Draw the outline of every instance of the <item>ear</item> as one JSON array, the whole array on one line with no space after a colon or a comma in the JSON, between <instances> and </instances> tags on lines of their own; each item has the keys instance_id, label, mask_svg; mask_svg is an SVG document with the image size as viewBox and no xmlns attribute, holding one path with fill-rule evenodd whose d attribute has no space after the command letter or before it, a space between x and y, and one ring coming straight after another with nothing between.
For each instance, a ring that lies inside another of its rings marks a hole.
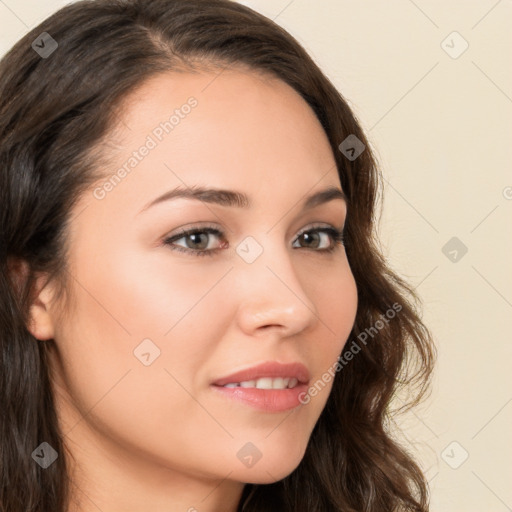
<instances>
[{"instance_id":1,"label":"ear","mask_svg":"<svg viewBox=\"0 0 512 512\"><path fill-rule=\"evenodd\" d=\"M27 328L36 339L41 340L53 339L55 330L50 308L53 295L53 290L50 283L44 285L45 275L41 275L36 278L34 298L29 310L29 324Z\"/></svg>"},{"instance_id":2,"label":"ear","mask_svg":"<svg viewBox=\"0 0 512 512\"><path fill-rule=\"evenodd\" d=\"M53 295L53 289L50 283L45 283L47 276L44 274L40 274L36 278L30 294L31 302L29 310L27 330L38 340L47 340L54 338L54 325L50 310L51 302ZM29 272L29 266L24 260L8 261L8 269L19 294L22 289L22 285L27 279Z\"/></svg>"}]
</instances>

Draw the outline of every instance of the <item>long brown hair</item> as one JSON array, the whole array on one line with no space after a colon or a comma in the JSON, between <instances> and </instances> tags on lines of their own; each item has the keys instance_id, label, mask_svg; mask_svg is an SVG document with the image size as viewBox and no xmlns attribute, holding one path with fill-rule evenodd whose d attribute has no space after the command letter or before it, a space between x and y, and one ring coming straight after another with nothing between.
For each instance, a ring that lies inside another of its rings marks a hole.
<instances>
[{"instance_id":1,"label":"long brown hair","mask_svg":"<svg viewBox=\"0 0 512 512\"><path fill-rule=\"evenodd\" d=\"M119 120L116 110L123 98L154 74L171 70L192 70L209 66L221 72L224 67L241 65L273 74L294 88L312 108L324 128L334 154L341 184L348 198L348 214L345 230L346 252L357 286L359 300L357 316L346 347L355 341L360 350L355 358L338 370L329 399L313 431L303 460L289 476L269 485L246 484L238 510L243 511L337 512L428 511L428 486L420 467L388 431L392 399L402 387L414 390L411 406L426 395L436 353L430 333L422 322L414 289L392 270L383 257L376 234L376 201L382 185L379 169L363 131L343 97L294 38L274 22L247 7L227 0L82 0L62 8L24 36L0 61L0 436L0 512L66 512L71 488L62 438L56 416L44 343L37 342L27 329L28 310L36 272L45 272L66 290L66 238L70 210L82 193L102 177L97 172L103 153L98 149ZM34 463L31 453L45 440L60 454L47 470ZM356 159L338 146L351 134L366 147ZM25 280L15 282L10 271L18 261L26 262ZM44 31L59 45L47 37L36 48L32 45Z\"/></svg>"}]
</instances>

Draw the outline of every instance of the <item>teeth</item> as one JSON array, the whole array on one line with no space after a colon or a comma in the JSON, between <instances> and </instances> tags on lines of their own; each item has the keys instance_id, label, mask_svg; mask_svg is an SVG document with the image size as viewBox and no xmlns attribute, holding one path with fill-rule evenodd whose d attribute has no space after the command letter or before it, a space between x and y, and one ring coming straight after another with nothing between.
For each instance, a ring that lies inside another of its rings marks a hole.
<instances>
[{"instance_id":1,"label":"teeth","mask_svg":"<svg viewBox=\"0 0 512 512\"><path fill-rule=\"evenodd\" d=\"M256 388L259 389L273 389L273 379L271 378L261 378L256 380ZM276 389L279 389L279 384L278 380L283 380L281 379L274 379L274 382L276 382ZM281 389L285 388L281 385Z\"/></svg>"},{"instance_id":2,"label":"teeth","mask_svg":"<svg viewBox=\"0 0 512 512\"><path fill-rule=\"evenodd\" d=\"M290 388L291 388L295 387L298 383L298 379L294 378L291 378L289 383L288 386Z\"/></svg>"},{"instance_id":3,"label":"teeth","mask_svg":"<svg viewBox=\"0 0 512 512\"><path fill-rule=\"evenodd\" d=\"M269 379L272 389L284 389L288 388L289 378L276 378L274 379Z\"/></svg>"},{"instance_id":4,"label":"teeth","mask_svg":"<svg viewBox=\"0 0 512 512\"><path fill-rule=\"evenodd\" d=\"M279 389L294 388L298 384L298 380L295 378L269 378L267 377L249 381L245 381L238 383L230 383L223 386L223 387L232 388L241 387L246 388L269 389Z\"/></svg>"}]
</instances>

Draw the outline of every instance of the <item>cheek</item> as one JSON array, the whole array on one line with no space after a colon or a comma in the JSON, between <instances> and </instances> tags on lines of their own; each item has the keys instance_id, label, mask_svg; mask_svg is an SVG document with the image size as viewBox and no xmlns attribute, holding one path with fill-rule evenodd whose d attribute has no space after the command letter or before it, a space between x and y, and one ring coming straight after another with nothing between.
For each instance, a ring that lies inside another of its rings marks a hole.
<instances>
[{"instance_id":1,"label":"cheek","mask_svg":"<svg viewBox=\"0 0 512 512\"><path fill-rule=\"evenodd\" d=\"M348 323L352 324L354 319L357 308L358 298L357 289L354 277L347 262L344 262L339 271L332 273L331 277L325 277L321 287L322 291L319 298L326 316L334 319L339 318L335 321L335 325L340 331Z\"/></svg>"},{"instance_id":2,"label":"cheek","mask_svg":"<svg viewBox=\"0 0 512 512\"><path fill-rule=\"evenodd\" d=\"M176 266L155 265L134 257L119 254L117 258L112 258L116 263L80 272L81 260L77 266L77 284L75 292L78 306L74 317L67 327L68 331L59 334L68 365L69 378L76 382L75 393L78 398L87 392L87 403L101 396L129 371L125 381L141 381L134 389L124 384L115 391L119 395L126 391L126 396L119 396L120 404L142 401L144 393L146 405L151 408L152 402L180 403L182 395L174 396L171 391L176 385L169 373L179 381L188 386L196 368L208 357L208 344L212 344L214 328L211 311L219 297L215 293L200 300L218 279L217 273L201 278Z\"/></svg>"},{"instance_id":3,"label":"cheek","mask_svg":"<svg viewBox=\"0 0 512 512\"><path fill-rule=\"evenodd\" d=\"M183 342L187 313L198 299L197 290L183 274L169 268L165 272L133 257L127 250L124 254L112 252L110 259L104 258L101 266L88 267L87 251L82 251L77 258L73 271L75 276L74 289L76 304L72 318L60 325L56 337L63 359L67 384L78 403L85 412L108 391L111 397L116 396L116 407L145 402L148 407L161 401L178 404L181 398L172 396L169 375L162 368L180 368L183 374L194 365L194 348ZM128 382L139 382L133 387Z\"/></svg>"},{"instance_id":4,"label":"cheek","mask_svg":"<svg viewBox=\"0 0 512 512\"><path fill-rule=\"evenodd\" d=\"M323 279L322 284L315 293L315 302L319 319L317 332L313 336L315 344L308 346L308 356L311 361L317 361L316 370L311 382L308 395L304 399L316 412L317 418L325 405L333 387L333 382L336 377L336 362L347 342L355 320L358 302L357 286L348 264L340 267L339 271L330 273L330 278Z\"/></svg>"},{"instance_id":5,"label":"cheek","mask_svg":"<svg viewBox=\"0 0 512 512\"><path fill-rule=\"evenodd\" d=\"M218 428L186 390L193 390L194 373L208 357L208 344L213 344L212 327L205 322L198 322L198 317L207 318L204 313L214 305L219 296L200 298L218 281L218 275L210 276L211 283L203 280L196 282L183 272L149 268L132 259L127 258L113 266L106 265L88 272L77 273L75 292L77 307L74 316L61 326L55 338L63 359L62 378L73 409L65 404L64 432L72 431L78 443L87 425L128 449L140 449L163 463L173 462L177 466L190 459L190 449L203 437L207 428Z\"/></svg>"},{"instance_id":6,"label":"cheek","mask_svg":"<svg viewBox=\"0 0 512 512\"><path fill-rule=\"evenodd\" d=\"M197 307L200 302L210 303L210 307L215 306L208 294L228 267L201 271L199 263L189 260L176 261L162 249L145 252L128 247L116 247L110 251L109 260L105 264L91 272L80 260L77 266L83 283L92 296L92 302L85 297L87 311L83 312L82 316L87 316L97 322L102 331L106 328L122 336L128 335L133 342L146 338L170 336L173 331L180 329L184 318L195 315ZM98 306L108 315L98 313Z\"/></svg>"},{"instance_id":7,"label":"cheek","mask_svg":"<svg viewBox=\"0 0 512 512\"><path fill-rule=\"evenodd\" d=\"M355 280L347 261L344 260L337 269L329 268L323 273L315 272L316 284L309 281L308 285L311 292L312 300L316 307L316 312L318 316L318 332L324 333L314 335L316 347L320 346L323 363L330 365L337 358L347 341L355 320L358 303L358 295ZM311 353L311 357L319 356L317 351Z\"/></svg>"}]
</instances>

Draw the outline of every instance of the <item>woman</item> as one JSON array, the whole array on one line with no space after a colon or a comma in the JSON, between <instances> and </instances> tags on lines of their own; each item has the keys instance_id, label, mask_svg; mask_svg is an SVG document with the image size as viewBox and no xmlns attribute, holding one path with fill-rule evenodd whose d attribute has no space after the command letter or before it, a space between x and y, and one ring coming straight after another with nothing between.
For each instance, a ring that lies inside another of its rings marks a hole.
<instances>
[{"instance_id":1,"label":"woman","mask_svg":"<svg viewBox=\"0 0 512 512\"><path fill-rule=\"evenodd\" d=\"M387 426L392 398L403 385L416 385L416 402L424 395L432 369L434 350L430 336L413 304L418 300L411 288L385 264L375 234L375 204L380 182L376 164L363 132L344 99L295 40L278 25L246 7L226 0L91 0L67 5L21 39L0 62L1 260L1 430L0 511L138 511L428 511L427 483L417 463L391 438Z\"/></svg>"}]
</instances>

